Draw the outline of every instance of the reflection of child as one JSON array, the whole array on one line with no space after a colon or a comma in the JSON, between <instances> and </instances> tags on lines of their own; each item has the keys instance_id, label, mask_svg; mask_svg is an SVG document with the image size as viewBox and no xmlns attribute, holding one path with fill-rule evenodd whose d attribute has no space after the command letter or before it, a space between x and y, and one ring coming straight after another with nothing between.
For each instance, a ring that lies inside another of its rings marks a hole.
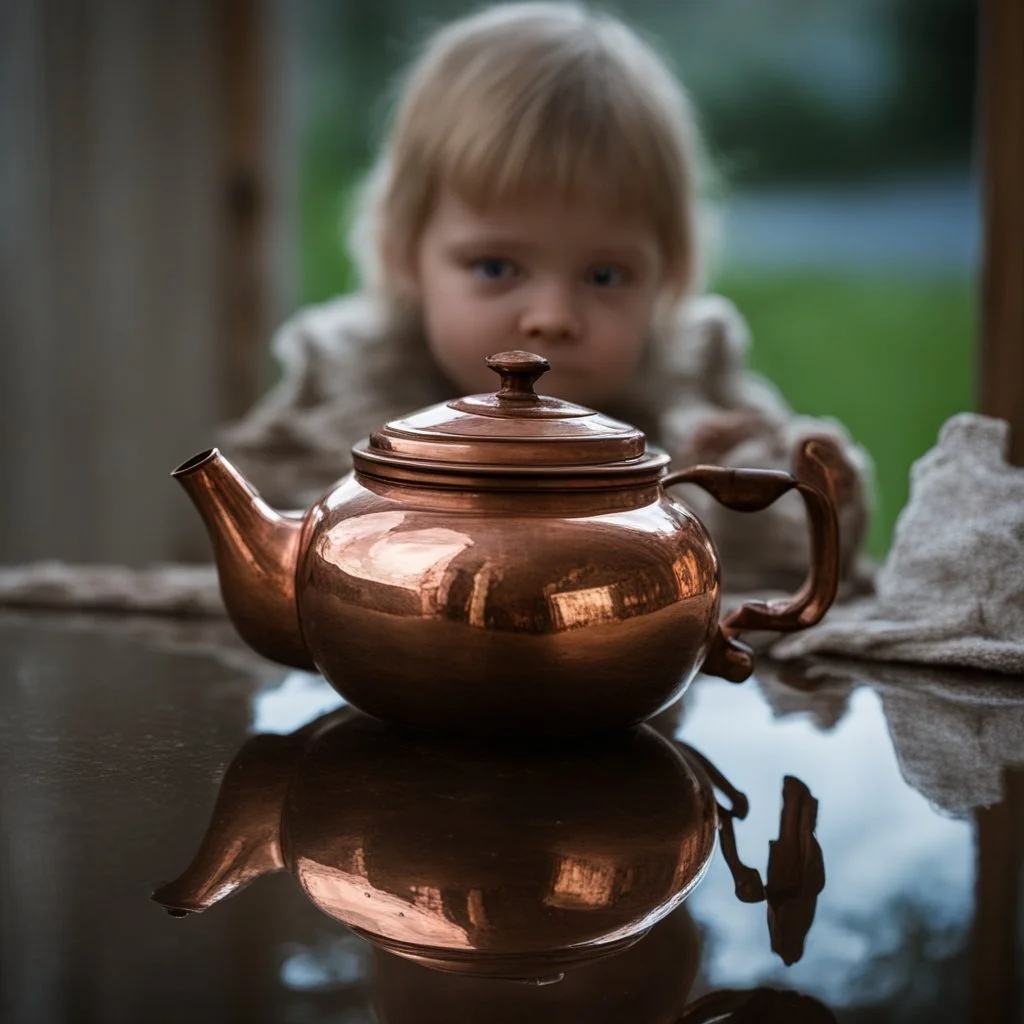
<instances>
[{"instance_id":1,"label":"reflection of child","mask_svg":"<svg viewBox=\"0 0 1024 1024\"><path fill-rule=\"evenodd\" d=\"M545 355L553 365L541 389L631 422L670 450L679 465L697 461L786 467L798 442L811 433L833 437L846 561L859 549L865 522L863 458L838 427L816 421L797 422L774 388L741 369L746 327L726 299L693 295L699 274L696 189L698 142L689 106L679 84L649 47L619 21L568 3L503 4L453 23L433 36L406 79L389 136L365 191L351 240L365 290L301 312L280 331L275 343L284 378L242 421L226 429L222 445L271 501L291 505L313 499L348 468L350 445L391 418L461 394L496 390L485 356L517 347ZM787 586L804 570L806 526L781 503L759 527L749 518L738 531L727 513L703 508L731 574L730 547L743 554L729 582L746 586Z\"/></svg>"}]
</instances>

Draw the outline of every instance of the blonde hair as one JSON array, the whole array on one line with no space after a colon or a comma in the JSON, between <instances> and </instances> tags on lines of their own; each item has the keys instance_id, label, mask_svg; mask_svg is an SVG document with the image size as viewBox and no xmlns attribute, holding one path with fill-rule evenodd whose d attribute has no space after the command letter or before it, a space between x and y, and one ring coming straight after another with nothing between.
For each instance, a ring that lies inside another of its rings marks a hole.
<instances>
[{"instance_id":1,"label":"blonde hair","mask_svg":"<svg viewBox=\"0 0 1024 1024\"><path fill-rule=\"evenodd\" d=\"M364 286L393 302L401 295L394 273L396 262L415 250L440 188L449 186L468 202L480 205L535 195L584 196L623 211L647 216L657 231L673 299L681 298L694 287L698 272L696 193L701 148L691 109L682 87L653 49L616 18L571 2L528 2L497 5L447 25L430 38L405 77L385 145L364 186L350 236L350 248Z\"/></svg>"}]
</instances>

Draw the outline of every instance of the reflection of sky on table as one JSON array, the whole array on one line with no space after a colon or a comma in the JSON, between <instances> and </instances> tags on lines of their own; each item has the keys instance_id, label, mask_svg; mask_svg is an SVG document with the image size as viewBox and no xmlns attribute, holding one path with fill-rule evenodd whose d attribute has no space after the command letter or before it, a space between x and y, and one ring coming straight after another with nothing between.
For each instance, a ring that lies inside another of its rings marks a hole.
<instances>
[{"instance_id":1,"label":"reflection of sky on table","mask_svg":"<svg viewBox=\"0 0 1024 1024\"><path fill-rule=\"evenodd\" d=\"M689 694L680 736L708 756L735 786L749 795L751 809L747 820L736 823L740 855L765 876L769 839L777 838L783 775L792 773L806 783L819 803L817 836L824 855L826 880L802 960L788 969L770 950L765 905L743 905L734 898L731 878L720 855L688 903L706 938L703 972L712 986L773 984L816 995L835 1008L882 1000L911 982L896 961L889 970L868 969L868 964L892 957L898 962L908 918L923 930L923 952L928 962L944 958L963 945L970 922L974 867L971 825L942 815L902 780L877 694L865 686L852 694L849 711L832 732L823 733L803 714L777 720L753 683L739 687L703 677ZM912 980L915 988L931 988L920 975Z\"/></svg>"},{"instance_id":2,"label":"reflection of sky on table","mask_svg":"<svg viewBox=\"0 0 1024 1024\"><path fill-rule=\"evenodd\" d=\"M253 701L253 719L252 732L259 733L288 734L319 717L343 705L345 701L330 687L320 675L301 671L291 671L286 674L278 684L256 695Z\"/></svg>"}]
</instances>

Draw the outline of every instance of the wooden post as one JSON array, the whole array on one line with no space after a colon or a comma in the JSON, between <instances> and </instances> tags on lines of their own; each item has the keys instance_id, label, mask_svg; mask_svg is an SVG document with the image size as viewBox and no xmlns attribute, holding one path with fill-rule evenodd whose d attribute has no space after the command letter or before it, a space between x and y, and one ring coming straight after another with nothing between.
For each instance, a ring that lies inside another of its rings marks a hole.
<instances>
[{"instance_id":1,"label":"wooden post","mask_svg":"<svg viewBox=\"0 0 1024 1024\"><path fill-rule=\"evenodd\" d=\"M265 123L263 107L266 91L264 4L259 0L217 0L217 22L223 143L222 170L222 354L219 384L224 415L232 419L244 414L261 392L262 351L266 349L268 327L263 289L266 262L262 258L269 187L263 166Z\"/></svg>"},{"instance_id":2,"label":"wooden post","mask_svg":"<svg viewBox=\"0 0 1024 1024\"><path fill-rule=\"evenodd\" d=\"M982 5L980 106L984 186L984 237L980 387L980 411L1007 420L1011 426L1010 461L1024 466L1024 4L1017 0L986 0ZM1022 894L1021 873L1024 868L1024 771L1018 768L1005 771L1005 800L996 807L975 810L977 859L976 904L972 941L972 1021L990 1023L1018 1021L1024 1004L1019 973L1022 953L1019 932Z\"/></svg>"},{"instance_id":3,"label":"wooden post","mask_svg":"<svg viewBox=\"0 0 1024 1024\"><path fill-rule=\"evenodd\" d=\"M1004 801L992 807L976 809L974 813L976 842L975 914L972 929L972 983L971 1024L1013 1024L1020 1021L1024 1003L1023 980L1020 973L1023 952L1018 932L1024 894L1021 883L1024 866L1024 768L1007 768L1004 773Z\"/></svg>"},{"instance_id":4,"label":"wooden post","mask_svg":"<svg viewBox=\"0 0 1024 1024\"><path fill-rule=\"evenodd\" d=\"M1009 421L1011 428L1010 460L1024 466L1024 4L1019 0L987 0L982 5L980 108L982 124L981 143L984 179L984 237L980 387L980 410L985 413Z\"/></svg>"}]
</instances>

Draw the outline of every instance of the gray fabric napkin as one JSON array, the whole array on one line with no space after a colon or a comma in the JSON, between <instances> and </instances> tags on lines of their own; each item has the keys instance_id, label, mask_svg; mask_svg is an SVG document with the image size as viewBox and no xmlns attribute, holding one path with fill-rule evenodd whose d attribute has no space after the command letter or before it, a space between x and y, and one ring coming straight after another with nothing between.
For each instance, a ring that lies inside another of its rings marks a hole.
<instances>
[{"instance_id":1,"label":"gray fabric napkin","mask_svg":"<svg viewBox=\"0 0 1024 1024\"><path fill-rule=\"evenodd\" d=\"M910 501L897 522L892 548L876 579L875 596L833 608L819 626L785 638L771 646L772 658L791 659L817 654L972 668L1024 675L1024 470L1007 464L1005 455L1010 427L1001 420L965 413L952 417L941 429L937 446L920 459L912 468Z\"/></svg>"}]
</instances>

